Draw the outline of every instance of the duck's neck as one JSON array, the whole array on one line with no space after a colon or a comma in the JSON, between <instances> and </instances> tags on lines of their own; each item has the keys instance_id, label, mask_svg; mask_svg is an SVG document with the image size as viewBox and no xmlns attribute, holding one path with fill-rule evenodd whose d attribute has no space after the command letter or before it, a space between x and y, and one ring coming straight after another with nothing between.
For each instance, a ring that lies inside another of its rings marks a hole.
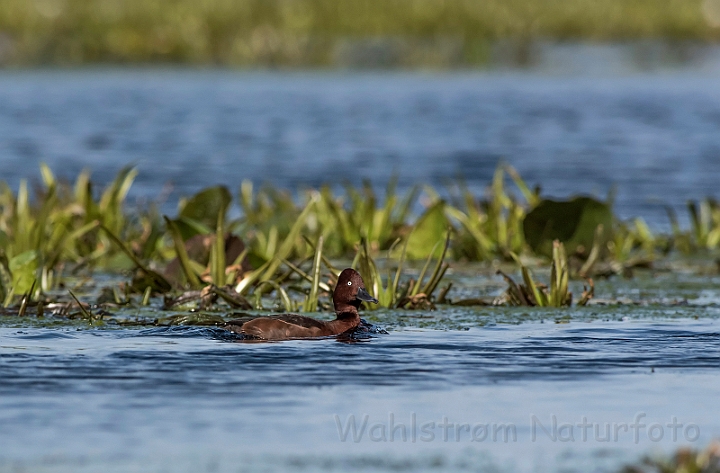
<instances>
[{"instance_id":1,"label":"duck's neck","mask_svg":"<svg viewBox=\"0 0 720 473\"><path fill-rule=\"evenodd\" d=\"M332 329L333 332L339 334L357 327L360 323L360 317L356 307L350 306L346 308L344 306L341 311L336 311L337 318L327 323Z\"/></svg>"}]
</instances>

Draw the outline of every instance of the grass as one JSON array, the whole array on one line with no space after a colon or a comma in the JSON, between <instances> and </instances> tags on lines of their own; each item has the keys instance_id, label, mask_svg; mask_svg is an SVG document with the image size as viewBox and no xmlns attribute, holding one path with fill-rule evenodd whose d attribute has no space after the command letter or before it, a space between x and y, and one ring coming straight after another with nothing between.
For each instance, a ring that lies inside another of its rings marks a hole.
<instances>
[{"instance_id":1,"label":"grass","mask_svg":"<svg viewBox=\"0 0 720 473\"><path fill-rule=\"evenodd\" d=\"M72 65L94 63L175 63L246 66L325 66L345 63L352 54L378 56L378 45L397 66L435 66L484 64L489 58L492 43L508 39L523 44L533 39L611 41L650 39L717 41L720 37L720 30L709 26L701 13L702 0L563 0L429 0L420 2L408 0L211 0L200 2L189 0L162 1L158 0L4 0L0 15L0 61L17 65Z\"/></svg>"},{"instance_id":2,"label":"grass","mask_svg":"<svg viewBox=\"0 0 720 473\"><path fill-rule=\"evenodd\" d=\"M414 188L402 193L391 183L382 202L368 183L334 192L327 187L307 190L297 196L271 187L254 188L248 181L241 184L236 200L225 187L211 187L182 200L178 216L162 216L153 205L129 210L126 199L137 172L127 167L101 191L96 191L88 172L81 173L73 183L58 181L46 166L41 167L42 184L31 193L25 180L16 191L0 182L0 294L3 305L21 313L41 312L54 301L47 294L56 293L78 274L92 279L93 273L125 271L129 280L123 287L113 287L105 298L116 304L127 304L134 297L147 306L155 296L164 296L164 308L193 307L210 310L220 302L237 310L262 309L263 298L274 293L280 310L312 312L331 309L331 292L341 268L351 264L360 271L369 290L384 308L429 309L445 301L451 286L442 281L452 262L517 262L523 281L520 285L505 275L510 288L505 301L509 304L566 307L571 303L568 280L619 274L630 276L634 267L651 265L658 258L675 252L682 255L711 255L720 250L720 220L717 203L709 199L688 206L693 226L684 230L674 220L672 235L654 235L641 219L613 222L609 237L599 226L591 252L567 254L561 242L553 244L549 285L537 284L530 269L519 261L542 258L532 252L523 237L523 220L542 200L509 165L500 165L482 198L471 194L460 181L446 189ZM94 320L76 300L64 299L82 310L78 317ZM240 206L241 217L228 219L232 205ZM592 294L592 283L577 304L583 305ZM423 267L415 277L408 277L408 269Z\"/></svg>"}]
</instances>

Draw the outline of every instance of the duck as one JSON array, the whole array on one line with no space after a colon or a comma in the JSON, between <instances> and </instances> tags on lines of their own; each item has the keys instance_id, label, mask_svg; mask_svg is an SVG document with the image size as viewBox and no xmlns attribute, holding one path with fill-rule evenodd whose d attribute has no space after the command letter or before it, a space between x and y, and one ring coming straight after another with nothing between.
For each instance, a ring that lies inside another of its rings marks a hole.
<instances>
[{"instance_id":1,"label":"duck","mask_svg":"<svg viewBox=\"0 0 720 473\"><path fill-rule=\"evenodd\" d=\"M378 300L370 295L366 289L360 273L351 268L347 268L340 273L337 284L333 292L333 301L336 318L330 321L322 321L297 314L284 314L252 318L245 317L228 321L222 326L227 330L241 334L250 339L263 340L282 340L325 337L339 335L357 328L362 323L358 310L363 301L377 304Z\"/></svg>"}]
</instances>

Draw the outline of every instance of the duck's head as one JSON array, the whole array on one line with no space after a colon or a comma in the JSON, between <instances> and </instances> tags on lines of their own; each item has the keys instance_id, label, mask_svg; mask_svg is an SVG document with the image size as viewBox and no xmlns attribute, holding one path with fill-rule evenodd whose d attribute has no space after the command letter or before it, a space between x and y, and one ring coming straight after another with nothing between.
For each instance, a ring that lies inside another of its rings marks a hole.
<instances>
[{"instance_id":1,"label":"duck's head","mask_svg":"<svg viewBox=\"0 0 720 473\"><path fill-rule=\"evenodd\" d=\"M378 300L371 296L366 289L363 281L359 273L353 269L347 268L340 273L333 295L333 300L336 312L342 312L348 305L358 309L363 301L369 302L378 303Z\"/></svg>"}]
</instances>

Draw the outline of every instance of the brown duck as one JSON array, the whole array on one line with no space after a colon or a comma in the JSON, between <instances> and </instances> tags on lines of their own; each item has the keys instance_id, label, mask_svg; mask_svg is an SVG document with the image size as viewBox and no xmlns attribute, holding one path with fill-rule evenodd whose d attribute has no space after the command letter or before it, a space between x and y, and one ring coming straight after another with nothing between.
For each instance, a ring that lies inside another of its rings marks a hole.
<instances>
[{"instance_id":1,"label":"brown duck","mask_svg":"<svg viewBox=\"0 0 720 473\"><path fill-rule=\"evenodd\" d=\"M321 337L337 335L348 331L357 328L361 321L358 309L363 301L377 303L379 302L366 291L361 275L355 270L349 268L342 271L333 293L333 302L337 319L330 321L321 321L308 317L296 314L286 314L252 318L241 318L227 322L224 326L227 330L246 335L252 338L267 340L278 340Z\"/></svg>"}]
</instances>

